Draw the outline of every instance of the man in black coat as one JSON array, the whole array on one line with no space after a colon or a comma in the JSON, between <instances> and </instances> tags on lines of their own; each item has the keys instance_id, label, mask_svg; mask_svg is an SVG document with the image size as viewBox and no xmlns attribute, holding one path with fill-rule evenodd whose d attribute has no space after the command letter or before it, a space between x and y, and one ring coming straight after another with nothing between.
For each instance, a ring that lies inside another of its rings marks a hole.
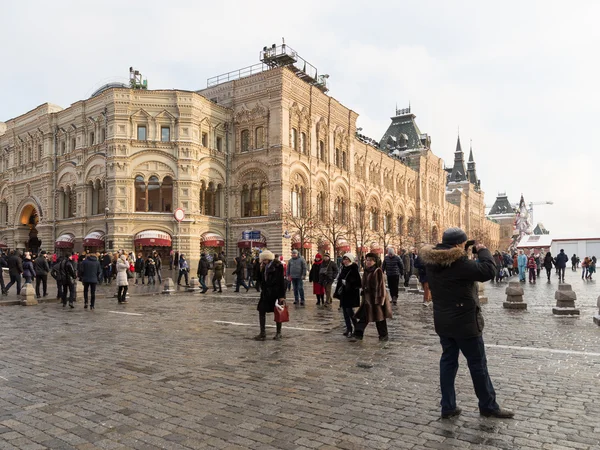
<instances>
[{"instance_id":1,"label":"man in black coat","mask_svg":"<svg viewBox=\"0 0 600 450\"><path fill-rule=\"evenodd\" d=\"M556 263L555 263L558 273L559 279L559 283L561 280L564 284L564 280L566 265L569 259L568 257L569 256L564 253L564 249L561 249L559 254L556 257Z\"/></svg>"},{"instance_id":2,"label":"man in black coat","mask_svg":"<svg viewBox=\"0 0 600 450\"><path fill-rule=\"evenodd\" d=\"M46 251L42 251L33 263L36 276L36 296L38 299L41 298L40 291L40 283L43 287L43 296L46 297L47 295L47 279L50 269L46 254Z\"/></svg>"},{"instance_id":3,"label":"man in black coat","mask_svg":"<svg viewBox=\"0 0 600 450\"><path fill-rule=\"evenodd\" d=\"M112 256L111 254L107 252L102 257L103 278L105 283L109 285L112 281L113 275L111 272L112 262Z\"/></svg>"},{"instance_id":4,"label":"man in black coat","mask_svg":"<svg viewBox=\"0 0 600 450\"><path fill-rule=\"evenodd\" d=\"M388 248L388 253L385 257L383 262L382 269L386 275L391 298L393 304L397 304L399 281L404 272L404 266L400 257L394 253L394 249Z\"/></svg>"},{"instance_id":5,"label":"man in black coat","mask_svg":"<svg viewBox=\"0 0 600 450\"><path fill-rule=\"evenodd\" d=\"M260 333L253 338L263 342L266 338L266 313L274 312L275 304L285 302L286 294L286 286L283 266L278 259L275 259L274 254L268 250L263 250L260 255L261 269L260 274L257 280L257 287L261 292L260 299L257 308L259 315ZM273 340L280 340L282 337L282 326L281 322L276 322L276 334Z\"/></svg>"},{"instance_id":6,"label":"man in black coat","mask_svg":"<svg viewBox=\"0 0 600 450\"><path fill-rule=\"evenodd\" d=\"M201 293L205 293L209 290L206 284L206 276L208 275L209 267L209 263L205 253L202 253L198 264L197 273L198 278L201 285L202 289Z\"/></svg>"},{"instance_id":7,"label":"man in black coat","mask_svg":"<svg viewBox=\"0 0 600 450\"><path fill-rule=\"evenodd\" d=\"M67 257L65 257L56 265L57 277L56 279L59 286L59 290L61 297L63 307L65 307L67 303L67 289L69 292L69 306L74 309L75 293L75 283L76 273L73 261L72 262L73 253Z\"/></svg>"},{"instance_id":8,"label":"man in black coat","mask_svg":"<svg viewBox=\"0 0 600 450\"><path fill-rule=\"evenodd\" d=\"M90 310L94 310L95 306L95 297L96 287L102 276L102 269L100 263L95 255L88 255L80 265L80 274L84 287L84 309L87 309L88 305L88 291L91 291L90 302Z\"/></svg>"},{"instance_id":9,"label":"man in black coat","mask_svg":"<svg viewBox=\"0 0 600 450\"><path fill-rule=\"evenodd\" d=\"M13 249L7 261L8 267L9 269L10 281L5 287L3 293L7 294L11 286L16 283L17 287L17 295L19 295L21 290L21 284L22 280L21 275L23 272L22 259L19 251L18 255Z\"/></svg>"},{"instance_id":10,"label":"man in black coat","mask_svg":"<svg viewBox=\"0 0 600 450\"><path fill-rule=\"evenodd\" d=\"M463 353L467 361L476 394L479 400L480 414L487 417L512 418L514 413L500 408L496 401L496 395L488 371L482 332L484 323L479 304L477 282L489 281L495 276L496 268L491 252L482 244L475 245L479 261L468 259L464 246L467 240L467 234L460 228L449 228L443 234L442 243L434 247L428 244L421 249L420 255L426 265L428 280L433 299L434 321L435 331L439 335L443 353L440 361L441 407L441 418L447 418L461 414L461 409L456 404L454 383L458 367L459 351Z\"/></svg>"},{"instance_id":11,"label":"man in black coat","mask_svg":"<svg viewBox=\"0 0 600 450\"><path fill-rule=\"evenodd\" d=\"M0 253L0 287L3 295L7 295L7 293L5 290L5 285L3 275L3 268L8 267L6 255L4 253Z\"/></svg>"}]
</instances>

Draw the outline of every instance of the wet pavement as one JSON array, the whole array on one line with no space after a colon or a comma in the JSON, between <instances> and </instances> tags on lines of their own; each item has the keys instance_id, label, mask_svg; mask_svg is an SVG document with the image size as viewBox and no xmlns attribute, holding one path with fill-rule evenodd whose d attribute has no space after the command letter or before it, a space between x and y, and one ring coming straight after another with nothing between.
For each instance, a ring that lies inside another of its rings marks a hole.
<instances>
[{"instance_id":1,"label":"wet pavement","mask_svg":"<svg viewBox=\"0 0 600 450\"><path fill-rule=\"evenodd\" d=\"M220 294L153 295L160 287L134 287L128 305L118 305L111 295L115 287L102 287L95 311L84 310L80 301L72 311L56 303L0 308L0 326L4 337L0 346L0 449L188 448L319 449L411 448L416 449L600 449L600 328L593 323L598 293L595 282L580 281L580 275L567 271L567 280L576 292L580 318L553 317L555 283L524 284L527 311L503 310L505 283L485 285L489 303L483 306L489 369L501 406L517 411L515 420L481 418L463 357L457 380L457 397L464 414L448 421L439 419L438 363L441 349L433 328L431 308L422 306L419 295L402 294L390 325L390 342L379 344L374 326L367 328L364 342L352 343L342 336L342 317L336 306L330 310L317 309L310 295L305 308L291 308L291 322L284 325L284 340L257 342L251 339L257 333L256 292L235 294L231 288Z\"/></svg>"}]
</instances>

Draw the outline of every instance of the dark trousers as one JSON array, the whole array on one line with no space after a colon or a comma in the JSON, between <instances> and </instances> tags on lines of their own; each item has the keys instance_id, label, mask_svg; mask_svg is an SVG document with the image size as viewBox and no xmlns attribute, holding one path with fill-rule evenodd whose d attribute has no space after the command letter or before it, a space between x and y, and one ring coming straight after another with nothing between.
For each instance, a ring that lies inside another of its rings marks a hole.
<instances>
[{"instance_id":1,"label":"dark trousers","mask_svg":"<svg viewBox=\"0 0 600 450\"><path fill-rule=\"evenodd\" d=\"M180 269L177 283L180 284L182 276L183 277L185 277L185 284L187 285L189 284L188 275L188 271L186 270L181 270Z\"/></svg>"},{"instance_id":2,"label":"dark trousers","mask_svg":"<svg viewBox=\"0 0 600 450\"><path fill-rule=\"evenodd\" d=\"M103 276L104 280L106 283L110 283L112 280L111 268L110 266L106 266L103 270Z\"/></svg>"},{"instance_id":3,"label":"dark trousers","mask_svg":"<svg viewBox=\"0 0 600 450\"><path fill-rule=\"evenodd\" d=\"M443 351L440 361L440 383L442 396L441 403L442 414L456 409L455 379L459 365L458 361L459 351L463 353L467 361L475 392L479 400L479 408L482 412L499 410L499 406L496 402L496 395L488 371L484 342L482 336L463 339L458 339L439 336Z\"/></svg>"},{"instance_id":4,"label":"dark trousers","mask_svg":"<svg viewBox=\"0 0 600 450\"><path fill-rule=\"evenodd\" d=\"M243 279L239 279L239 277L236 281L235 292L239 292L239 290L240 286L244 287L247 291L249 288Z\"/></svg>"},{"instance_id":5,"label":"dark trousers","mask_svg":"<svg viewBox=\"0 0 600 450\"><path fill-rule=\"evenodd\" d=\"M362 337L366 328L368 324L364 318L361 318L355 325L354 334L358 337ZM379 337L382 338L388 335L387 323L385 319L381 321L375 322Z\"/></svg>"},{"instance_id":6,"label":"dark trousers","mask_svg":"<svg viewBox=\"0 0 600 450\"><path fill-rule=\"evenodd\" d=\"M66 305L67 303L67 291L69 291L69 303L72 304L75 300L75 288L74 283L70 283L66 282L67 283L62 283L61 294L62 305Z\"/></svg>"},{"instance_id":7,"label":"dark trousers","mask_svg":"<svg viewBox=\"0 0 600 450\"><path fill-rule=\"evenodd\" d=\"M292 278L291 282L292 282L293 289L294 295L295 300L294 303L298 303L299 299L302 304L305 302L303 279L301 278Z\"/></svg>"},{"instance_id":8,"label":"dark trousers","mask_svg":"<svg viewBox=\"0 0 600 450\"><path fill-rule=\"evenodd\" d=\"M552 268L551 267L549 268L545 268L546 270L548 280L550 280Z\"/></svg>"},{"instance_id":9,"label":"dark trousers","mask_svg":"<svg viewBox=\"0 0 600 450\"><path fill-rule=\"evenodd\" d=\"M20 274L16 275L14 275L10 274L10 282L5 286L5 290L8 291L12 285L16 283L17 287L17 295L19 295L21 290L21 286L22 278Z\"/></svg>"},{"instance_id":10,"label":"dark trousers","mask_svg":"<svg viewBox=\"0 0 600 450\"><path fill-rule=\"evenodd\" d=\"M530 268L528 269L529 273L529 282L536 281L536 275L537 269L533 268Z\"/></svg>"},{"instance_id":11,"label":"dark trousers","mask_svg":"<svg viewBox=\"0 0 600 450\"><path fill-rule=\"evenodd\" d=\"M127 294L128 290L128 286L126 285L124 286L118 286L118 295L117 293L118 302L122 302L126 301Z\"/></svg>"},{"instance_id":12,"label":"dark trousers","mask_svg":"<svg viewBox=\"0 0 600 450\"><path fill-rule=\"evenodd\" d=\"M199 282L203 290L207 290L208 289L205 282L206 276L207 275L199 275L198 278L199 278Z\"/></svg>"},{"instance_id":13,"label":"dark trousers","mask_svg":"<svg viewBox=\"0 0 600 450\"><path fill-rule=\"evenodd\" d=\"M404 274L404 286L407 287L408 287L410 276L411 275L410 272L408 272Z\"/></svg>"},{"instance_id":14,"label":"dark trousers","mask_svg":"<svg viewBox=\"0 0 600 450\"><path fill-rule=\"evenodd\" d=\"M158 278L159 284L163 283L162 282L162 276L161 269L163 268L157 268L156 270L156 274Z\"/></svg>"},{"instance_id":15,"label":"dark trousers","mask_svg":"<svg viewBox=\"0 0 600 450\"><path fill-rule=\"evenodd\" d=\"M259 318L260 330L261 334L265 334L266 332L266 313L264 312L260 312L259 310ZM276 322L276 331L277 333L281 333L282 327L282 323L280 322Z\"/></svg>"},{"instance_id":16,"label":"dark trousers","mask_svg":"<svg viewBox=\"0 0 600 450\"><path fill-rule=\"evenodd\" d=\"M390 295L395 302L398 296L398 289L400 277L400 275L390 275L392 276L387 276L389 291L390 289Z\"/></svg>"},{"instance_id":17,"label":"dark trousers","mask_svg":"<svg viewBox=\"0 0 600 450\"><path fill-rule=\"evenodd\" d=\"M47 274L40 274L36 275L36 293L37 297L40 297L40 284L42 284L43 288L43 295L46 296L47 294Z\"/></svg>"},{"instance_id":18,"label":"dark trousers","mask_svg":"<svg viewBox=\"0 0 600 450\"><path fill-rule=\"evenodd\" d=\"M83 283L84 287L84 304L87 305L88 303L88 288L91 292L90 300L90 305L93 309L95 305L95 303L96 283L85 282Z\"/></svg>"},{"instance_id":19,"label":"dark trousers","mask_svg":"<svg viewBox=\"0 0 600 450\"><path fill-rule=\"evenodd\" d=\"M5 288L5 285L2 272L2 268L0 266L0 287L4 292Z\"/></svg>"},{"instance_id":20,"label":"dark trousers","mask_svg":"<svg viewBox=\"0 0 600 450\"><path fill-rule=\"evenodd\" d=\"M565 267L561 267L563 268L558 268L558 272L559 278L560 279L564 280L565 272Z\"/></svg>"},{"instance_id":21,"label":"dark trousers","mask_svg":"<svg viewBox=\"0 0 600 450\"><path fill-rule=\"evenodd\" d=\"M346 330L351 333L356 326L356 319L354 319L354 312L353 308L343 308L343 313L346 326Z\"/></svg>"},{"instance_id":22,"label":"dark trousers","mask_svg":"<svg viewBox=\"0 0 600 450\"><path fill-rule=\"evenodd\" d=\"M212 280L213 290L216 291L217 289L217 284L218 286L218 290L220 291L222 290L221 283L221 277L216 277L218 276L213 275Z\"/></svg>"}]
</instances>

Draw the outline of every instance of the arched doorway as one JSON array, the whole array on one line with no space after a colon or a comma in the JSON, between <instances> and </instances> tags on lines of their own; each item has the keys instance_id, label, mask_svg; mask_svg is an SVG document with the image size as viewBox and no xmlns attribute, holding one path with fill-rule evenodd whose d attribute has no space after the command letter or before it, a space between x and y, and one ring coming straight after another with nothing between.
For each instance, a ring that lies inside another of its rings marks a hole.
<instances>
[{"instance_id":1,"label":"arched doorway","mask_svg":"<svg viewBox=\"0 0 600 450\"><path fill-rule=\"evenodd\" d=\"M38 253L42 243L38 236L37 225L39 221L39 216L36 208L32 205L26 205L23 209L21 213L19 222L21 227L27 227L28 231L27 237L25 243L27 252Z\"/></svg>"}]
</instances>

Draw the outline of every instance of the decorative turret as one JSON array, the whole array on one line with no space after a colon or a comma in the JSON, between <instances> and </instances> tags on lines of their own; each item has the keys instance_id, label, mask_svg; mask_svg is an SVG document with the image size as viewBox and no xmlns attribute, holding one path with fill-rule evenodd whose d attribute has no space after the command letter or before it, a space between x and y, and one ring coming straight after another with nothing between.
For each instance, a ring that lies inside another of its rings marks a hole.
<instances>
[{"instance_id":1,"label":"decorative turret","mask_svg":"<svg viewBox=\"0 0 600 450\"><path fill-rule=\"evenodd\" d=\"M480 186L480 181L477 177L474 159L473 157L472 144L470 150L469 160L467 164L467 168L468 178L469 182L473 184L478 190Z\"/></svg>"},{"instance_id":2,"label":"decorative turret","mask_svg":"<svg viewBox=\"0 0 600 450\"><path fill-rule=\"evenodd\" d=\"M460 140L460 136L458 136L453 167L448 182L458 182L467 181L467 172L465 168L464 159L464 154L462 150Z\"/></svg>"}]
</instances>

